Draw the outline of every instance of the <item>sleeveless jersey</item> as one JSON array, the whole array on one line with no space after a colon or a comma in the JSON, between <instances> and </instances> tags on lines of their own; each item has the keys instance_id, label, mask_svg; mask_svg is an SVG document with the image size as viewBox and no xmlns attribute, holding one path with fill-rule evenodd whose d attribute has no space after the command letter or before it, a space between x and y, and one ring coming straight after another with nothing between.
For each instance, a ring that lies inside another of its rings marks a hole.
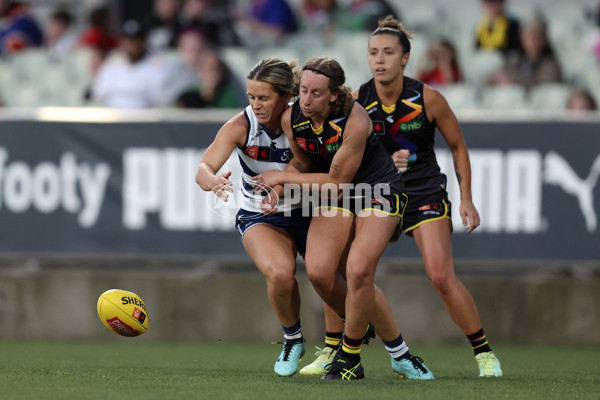
<instances>
[{"instance_id":1,"label":"sleeveless jersey","mask_svg":"<svg viewBox=\"0 0 600 400\"><path fill-rule=\"evenodd\" d=\"M446 176L441 173L434 151L435 130L436 126L427 119L423 98L423 82L404 76L403 91L393 110L385 110L377 94L373 78L359 87L358 101L365 107L373 123L375 133L380 139L389 154L401 149L409 149L411 154L408 161L408 169L402 174L408 193L425 193L433 191L445 190L446 182Z\"/></svg>"},{"instance_id":2,"label":"sleeveless jersey","mask_svg":"<svg viewBox=\"0 0 600 400\"><path fill-rule=\"evenodd\" d=\"M287 137L284 133L277 135L273 134L263 125L258 122L252 109L249 105L244 111L245 116L248 123L248 127L245 144L237 149L239 159L242 170L242 203L241 208L248 211L261 213L260 204L266 193L257 193L252 190L254 182L251 178L254 176L269 170L284 170L293 156L289 144ZM278 211L282 213L285 209L280 198L278 206Z\"/></svg>"},{"instance_id":3,"label":"sleeveless jersey","mask_svg":"<svg viewBox=\"0 0 600 400\"><path fill-rule=\"evenodd\" d=\"M342 144L344 137L344 131L349 115L330 115L324 123L321 131L313 129L310 118L305 117L300 109L299 100L292 105L291 121L293 136L298 146L305 151L319 172L328 173L333 157ZM352 183L365 183L373 185L383 182L390 182L397 192L404 192L404 186L391 158L375 135L371 134L368 138L361 163Z\"/></svg>"}]
</instances>

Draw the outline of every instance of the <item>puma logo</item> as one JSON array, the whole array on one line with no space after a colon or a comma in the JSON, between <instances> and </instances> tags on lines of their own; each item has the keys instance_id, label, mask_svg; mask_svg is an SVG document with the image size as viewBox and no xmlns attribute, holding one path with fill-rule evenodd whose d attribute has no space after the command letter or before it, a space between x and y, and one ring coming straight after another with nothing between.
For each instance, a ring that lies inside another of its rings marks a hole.
<instances>
[{"instance_id":1,"label":"puma logo","mask_svg":"<svg viewBox=\"0 0 600 400\"><path fill-rule=\"evenodd\" d=\"M589 173L586 179L581 179L563 157L554 152L549 152L546 156L544 162L544 179L546 183L558 186L567 193L575 196L578 200L580 209L584 217L587 229L590 233L595 232L597 228L597 217L594 208L594 203L593 192L600 175L600 155L597 156L593 163Z\"/></svg>"}]
</instances>

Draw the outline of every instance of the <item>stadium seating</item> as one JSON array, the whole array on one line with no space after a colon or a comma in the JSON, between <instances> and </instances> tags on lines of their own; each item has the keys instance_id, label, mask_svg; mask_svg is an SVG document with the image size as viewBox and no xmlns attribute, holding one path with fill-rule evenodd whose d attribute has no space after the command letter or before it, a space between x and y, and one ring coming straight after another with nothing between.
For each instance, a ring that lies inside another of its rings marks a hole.
<instances>
[{"instance_id":1,"label":"stadium seating","mask_svg":"<svg viewBox=\"0 0 600 400\"><path fill-rule=\"evenodd\" d=\"M497 110L520 110L527 107L527 102L525 89L519 85L514 85L505 85L489 87L482 91L482 103L485 108Z\"/></svg>"},{"instance_id":2,"label":"stadium seating","mask_svg":"<svg viewBox=\"0 0 600 400\"><path fill-rule=\"evenodd\" d=\"M456 44L459 61L465 80L463 84L439 88L453 108L458 110L490 107L502 109L560 110L569 91L575 86L587 87L597 96L600 91L600 63L585 47L583 38L595 29L592 19L587 17L585 6L555 2L540 8L532 2L509 2L509 12L524 21L539 11L548 19L549 37L563 70L565 85L546 85L534 89L527 95L517 87L492 88L485 85L486 76L502 67L504 58L498 53L475 51L473 47L473 32L482 10L465 1L446 4L415 3L408 6L399 5L399 13L408 30L413 32L411 59L406 68L405 75L414 76L432 41L445 37ZM63 60L53 63L42 49L32 49L10 56L0 57L0 99L8 106L24 106L31 107L48 105L67 106L86 106L82 95L91 82L90 69L91 51L79 49ZM329 42L315 32L305 32L292 35L286 41L275 46L251 47L225 47L221 49L222 57L235 75L244 81L247 73L257 61L266 56L277 56L288 61L296 58L300 64L310 57L324 55L336 58L344 66L347 76L347 84L353 89L371 77L366 56L369 32L340 32Z\"/></svg>"},{"instance_id":3,"label":"stadium seating","mask_svg":"<svg viewBox=\"0 0 600 400\"><path fill-rule=\"evenodd\" d=\"M439 91L443 94L451 108L455 110L468 109L475 109L479 107L478 96L476 88L472 85L462 83L460 84L454 84L439 88Z\"/></svg>"},{"instance_id":4,"label":"stadium seating","mask_svg":"<svg viewBox=\"0 0 600 400\"><path fill-rule=\"evenodd\" d=\"M532 88L529 94L529 103L531 108L539 110L559 111L564 109L568 97L571 90L569 85L563 84L542 84L544 85L539 85Z\"/></svg>"}]
</instances>

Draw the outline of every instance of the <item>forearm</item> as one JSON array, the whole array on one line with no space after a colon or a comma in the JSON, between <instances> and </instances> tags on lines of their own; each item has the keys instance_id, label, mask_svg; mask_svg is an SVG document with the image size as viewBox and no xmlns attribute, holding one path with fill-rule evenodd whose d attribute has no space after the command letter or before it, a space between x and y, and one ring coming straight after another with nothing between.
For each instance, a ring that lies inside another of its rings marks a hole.
<instances>
[{"instance_id":1,"label":"forearm","mask_svg":"<svg viewBox=\"0 0 600 400\"><path fill-rule=\"evenodd\" d=\"M455 172L458 182L460 190L461 200L465 200L472 201L471 182L471 170L469 157L466 149L457 149L452 152Z\"/></svg>"},{"instance_id":2,"label":"forearm","mask_svg":"<svg viewBox=\"0 0 600 400\"><path fill-rule=\"evenodd\" d=\"M206 163L201 163L197 170L196 179L196 183L205 191L209 191L213 189L215 185L215 173Z\"/></svg>"}]
</instances>

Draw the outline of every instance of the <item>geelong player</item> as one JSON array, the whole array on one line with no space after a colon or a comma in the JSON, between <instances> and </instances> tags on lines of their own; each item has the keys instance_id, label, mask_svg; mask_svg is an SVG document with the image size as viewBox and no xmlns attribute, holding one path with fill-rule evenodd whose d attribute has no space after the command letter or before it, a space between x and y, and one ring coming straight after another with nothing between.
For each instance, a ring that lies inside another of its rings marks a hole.
<instances>
[{"instance_id":1,"label":"geelong player","mask_svg":"<svg viewBox=\"0 0 600 400\"><path fill-rule=\"evenodd\" d=\"M236 227L240 233L246 251L266 279L269 300L283 328L285 343L273 369L279 376L289 376L295 374L305 349L300 320L300 295L295 277L297 252L303 254L305 250L307 232L310 222L310 216L303 216L300 208L293 209L290 216L284 216L284 210L280 204L280 212L270 215L263 215L261 208L263 196L253 192L251 177L268 170L281 170L285 168L292 156L288 140L281 127L281 116L288 106L294 87L294 62L289 64L275 58L266 58L255 65L247 76L247 89L250 105L223 125L204 154L196 176L196 182L205 191L211 190L225 202L232 192L231 171L216 175L235 149L243 170L242 205L236 217Z\"/></svg>"}]
</instances>

